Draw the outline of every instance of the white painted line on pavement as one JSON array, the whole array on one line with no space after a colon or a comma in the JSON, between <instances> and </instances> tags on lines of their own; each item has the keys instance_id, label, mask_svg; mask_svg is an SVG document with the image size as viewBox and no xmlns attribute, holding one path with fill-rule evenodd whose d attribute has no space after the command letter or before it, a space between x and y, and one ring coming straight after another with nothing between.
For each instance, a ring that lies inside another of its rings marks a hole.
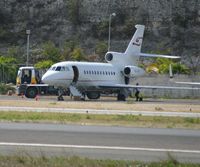
<instances>
[{"instance_id":1,"label":"white painted line on pavement","mask_svg":"<svg viewBox=\"0 0 200 167\"><path fill-rule=\"evenodd\" d=\"M0 111L19 111L26 112L24 111L33 112L49 112L68 113L72 113L93 114L104 114L123 115L128 115L126 114L133 115L152 116L160 116L177 117L187 117L196 118L200 118L200 113L181 112L167 112L149 111L142 111L124 110L110 110L92 109L85 109L63 108L43 108L25 107L14 107L4 106L0 106Z\"/></svg>"},{"instance_id":2,"label":"white painted line on pavement","mask_svg":"<svg viewBox=\"0 0 200 167\"><path fill-rule=\"evenodd\" d=\"M33 147L43 147L60 148L66 148L83 149L94 149L115 150L119 150L136 151L141 151L158 152L168 152L185 153L189 153L200 154L200 150L189 150L171 149L162 149L146 148L132 147L128 147L110 146L101 146L83 145L72 145L54 144L50 144L32 143L14 143L4 142L0 142L0 146L16 146Z\"/></svg>"}]
</instances>

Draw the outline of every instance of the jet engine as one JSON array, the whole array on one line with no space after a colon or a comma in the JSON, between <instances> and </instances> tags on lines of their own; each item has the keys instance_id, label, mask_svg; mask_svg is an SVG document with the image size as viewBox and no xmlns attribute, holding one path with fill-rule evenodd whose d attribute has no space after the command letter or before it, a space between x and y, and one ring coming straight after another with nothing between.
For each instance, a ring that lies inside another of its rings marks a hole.
<instances>
[{"instance_id":1,"label":"jet engine","mask_svg":"<svg viewBox=\"0 0 200 167\"><path fill-rule=\"evenodd\" d=\"M118 63L124 61L122 59L122 55L123 57L122 53L112 52L107 52L105 56L105 58L106 62L111 63L117 63L120 64Z\"/></svg>"},{"instance_id":2,"label":"jet engine","mask_svg":"<svg viewBox=\"0 0 200 167\"><path fill-rule=\"evenodd\" d=\"M124 75L125 76L129 78L137 77L140 76L144 75L145 71L141 68L136 66L125 66L125 67L123 71Z\"/></svg>"},{"instance_id":3,"label":"jet engine","mask_svg":"<svg viewBox=\"0 0 200 167\"><path fill-rule=\"evenodd\" d=\"M107 62L111 62L113 59L113 54L112 53L108 53L105 55L105 59Z\"/></svg>"}]
</instances>

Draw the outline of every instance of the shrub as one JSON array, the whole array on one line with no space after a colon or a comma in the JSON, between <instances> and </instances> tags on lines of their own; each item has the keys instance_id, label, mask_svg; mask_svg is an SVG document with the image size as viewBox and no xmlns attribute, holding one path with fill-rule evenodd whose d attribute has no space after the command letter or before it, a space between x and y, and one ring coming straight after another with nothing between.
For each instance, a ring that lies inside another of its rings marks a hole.
<instances>
[{"instance_id":1,"label":"shrub","mask_svg":"<svg viewBox=\"0 0 200 167\"><path fill-rule=\"evenodd\" d=\"M13 86L4 84L2 83L0 83L0 94L8 94L6 93L10 90L14 93L15 92L15 88Z\"/></svg>"}]
</instances>

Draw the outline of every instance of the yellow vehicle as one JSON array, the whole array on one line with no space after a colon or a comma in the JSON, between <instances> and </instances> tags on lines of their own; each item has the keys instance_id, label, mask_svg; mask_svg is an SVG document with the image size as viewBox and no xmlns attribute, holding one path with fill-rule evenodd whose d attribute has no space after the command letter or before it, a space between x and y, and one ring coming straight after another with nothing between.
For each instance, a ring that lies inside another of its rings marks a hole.
<instances>
[{"instance_id":1,"label":"yellow vehicle","mask_svg":"<svg viewBox=\"0 0 200 167\"><path fill-rule=\"evenodd\" d=\"M46 84L41 83L41 78L38 70L34 67L20 67L17 74L16 83L17 87L17 91L16 91L18 95L24 95L28 98L34 98L38 95L48 94L57 94L57 89L56 89L53 87Z\"/></svg>"},{"instance_id":2,"label":"yellow vehicle","mask_svg":"<svg viewBox=\"0 0 200 167\"><path fill-rule=\"evenodd\" d=\"M23 84L39 84L40 82L40 80L39 71L37 70L33 67L20 67L18 71L17 78L16 80L17 86Z\"/></svg>"}]
</instances>

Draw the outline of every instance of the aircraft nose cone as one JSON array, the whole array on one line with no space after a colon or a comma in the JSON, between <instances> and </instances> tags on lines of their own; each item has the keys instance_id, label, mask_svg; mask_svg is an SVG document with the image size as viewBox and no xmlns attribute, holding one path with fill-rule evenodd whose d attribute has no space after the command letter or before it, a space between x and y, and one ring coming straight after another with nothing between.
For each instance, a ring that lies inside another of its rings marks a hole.
<instances>
[{"instance_id":1,"label":"aircraft nose cone","mask_svg":"<svg viewBox=\"0 0 200 167\"><path fill-rule=\"evenodd\" d=\"M43 75L42 78L42 82L46 84L49 84L49 77L47 75Z\"/></svg>"}]
</instances>

